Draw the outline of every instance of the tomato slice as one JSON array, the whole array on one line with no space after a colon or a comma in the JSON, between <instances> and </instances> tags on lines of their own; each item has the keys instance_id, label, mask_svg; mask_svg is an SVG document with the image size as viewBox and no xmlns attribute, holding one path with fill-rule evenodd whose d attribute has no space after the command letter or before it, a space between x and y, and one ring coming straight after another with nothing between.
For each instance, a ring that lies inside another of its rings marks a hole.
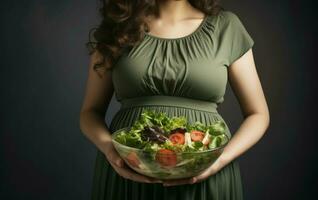
<instances>
[{"instance_id":1,"label":"tomato slice","mask_svg":"<svg viewBox=\"0 0 318 200\"><path fill-rule=\"evenodd\" d=\"M175 133L174 133L169 136L169 140L174 144L183 144L185 143L185 139L184 134L177 132Z\"/></svg>"},{"instance_id":2,"label":"tomato slice","mask_svg":"<svg viewBox=\"0 0 318 200\"><path fill-rule=\"evenodd\" d=\"M129 163L131 165L136 168L140 168L139 167L140 162L136 153L135 152L131 152L127 155L126 159Z\"/></svg>"},{"instance_id":3,"label":"tomato slice","mask_svg":"<svg viewBox=\"0 0 318 200\"><path fill-rule=\"evenodd\" d=\"M166 149L159 149L157 152L156 157L156 161L160 163L162 166L167 167L174 167L177 163L177 157L176 153L172 150Z\"/></svg>"},{"instance_id":4,"label":"tomato slice","mask_svg":"<svg viewBox=\"0 0 318 200\"><path fill-rule=\"evenodd\" d=\"M190 134L192 141L202 141L204 137L205 133L204 135L204 132L197 130L192 130L190 133Z\"/></svg>"}]
</instances>

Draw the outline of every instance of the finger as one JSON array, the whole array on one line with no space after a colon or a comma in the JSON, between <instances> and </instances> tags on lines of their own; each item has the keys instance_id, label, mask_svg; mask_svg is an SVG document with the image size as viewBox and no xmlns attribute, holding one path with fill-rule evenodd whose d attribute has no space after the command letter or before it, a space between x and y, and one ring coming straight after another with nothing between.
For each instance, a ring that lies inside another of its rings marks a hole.
<instances>
[{"instance_id":1,"label":"finger","mask_svg":"<svg viewBox=\"0 0 318 200\"><path fill-rule=\"evenodd\" d=\"M110 161L114 164L119 167L123 167L124 165L124 160L119 156L117 152L115 152L109 155L110 157Z\"/></svg>"},{"instance_id":2,"label":"finger","mask_svg":"<svg viewBox=\"0 0 318 200\"><path fill-rule=\"evenodd\" d=\"M139 174L133 171L128 168L121 168L121 170L123 170L125 175L126 175L128 179L139 182L150 183L161 183L162 181L152 178Z\"/></svg>"},{"instance_id":3,"label":"finger","mask_svg":"<svg viewBox=\"0 0 318 200\"><path fill-rule=\"evenodd\" d=\"M123 167L124 163L123 160L116 158L111 158L109 161L113 164L118 167Z\"/></svg>"},{"instance_id":4,"label":"finger","mask_svg":"<svg viewBox=\"0 0 318 200\"><path fill-rule=\"evenodd\" d=\"M201 174L197 176L196 175L196 180L197 178L196 182L199 182L204 180L215 174L216 173L208 173L210 174L203 173L205 174Z\"/></svg>"},{"instance_id":5,"label":"finger","mask_svg":"<svg viewBox=\"0 0 318 200\"><path fill-rule=\"evenodd\" d=\"M193 178L197 179L195 181L195 182L199 182L207 178L209 176L205 174L201 174Z\"/></svg>"},{"instance_id":6,"label":"finger","mask_svg":"<svg viewBox=\"0 0 318 200\"><path fill-rule=\"evenodd\" d=\"M207 170L200 174L194 177L192 178L194 178L196 183L199 182L200 182L206 179L210 176L214 174L215 173L214 170L210 169L208 170Z\"/></svg>"},{"instance_id":7,"label":"finger","mask_svg":"<svg viewBox=\"0 0 318 200\"><path fill-rule=\"evenodd\" d=\"M138 182L151 183L162 183L162 181L158 179L155 179L150 177L144 176L140 174L137 173L126 166L121 168L119 168L115 166L115 170L118 174L124 178Z\"/></svg>"},{"instance_id":8,"label":"finger","mask_svg":"<svg viewBox=\"0 0 318 200\"><path fill-rule=\"evenodd\" d=\"M166 186L182 185L183 184L191 184L195 183L196 179L197 178L194 177L190 178L182 179L168 180L163 182L163 185Z\"/></svg>"},{"instance_id":9,"label":"finger","mask_svg":"<svg viewBox=\"0 0 318 200\"><path fill-rule=\"evenodd\" d=\"M124 170L128 173L132 175L135 180L137 179L142 180L145 182L154 183L154 182L161 183L163 182L161 180L146 176L142 175L138 173L137 173L130 168L126 166L126 167L123 168L123 170Z\"/></svg>"},{"instance_id":10,"label":"finger","mask_svg":"<svg viewBox=\"0 0 318 200\"><path fill-rule=\"evenodd\" d=\"M159 179L153 178L149 178L152 183L163 183L163 181Z\"/></svg>"},{"instance_id":11,"label":"finger","mask_svg":"<svg viewBox=\"0 0 318 200\"><path fill-rule=\"evenodd\" d=\"M123 167L124 165L124 160L122 158L118 157L116 159L115 157L115 162L118 167Z\"/></svg>"}]
</instances>

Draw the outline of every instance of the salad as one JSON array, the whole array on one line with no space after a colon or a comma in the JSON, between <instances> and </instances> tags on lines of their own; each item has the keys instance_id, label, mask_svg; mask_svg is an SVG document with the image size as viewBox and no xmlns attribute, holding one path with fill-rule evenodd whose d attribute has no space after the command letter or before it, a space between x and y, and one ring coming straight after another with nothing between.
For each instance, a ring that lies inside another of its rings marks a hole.
<instances>
[{"instance_id":1,"label":"salad","mask_svg":"<svg viewBox=\"0 0 318 200\"><path fill-rule=\"evenodd\" d=\"M197 121L192 124L188 123L187 118L183 116L168 117L166 113L162 112L157 112L153 110L145 109L131 127L118 130L112 139L124 146L129 147L124 152L118 146L116 148L119 153L132 168L144 174L154 177L161 177L179 178L187 176L191 176L207 167L210 164L214 162L221 153L224 145L228 142L229 138L226 134L226 127L223 121L216 121L209 125L205 125L201 122Z\"/></svg>"}]
</instances>

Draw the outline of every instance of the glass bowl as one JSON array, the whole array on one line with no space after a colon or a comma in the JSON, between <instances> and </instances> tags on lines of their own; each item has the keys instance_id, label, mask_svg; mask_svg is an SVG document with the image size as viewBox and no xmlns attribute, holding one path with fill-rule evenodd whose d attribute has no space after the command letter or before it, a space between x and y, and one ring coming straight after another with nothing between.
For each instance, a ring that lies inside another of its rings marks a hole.
<instances>
[{"instance_id":1,"label":"glass bowl","mask_svg":"<svg viewBox=\"0 0 318 200\"><path fill-rule=\"evenodd\" d=\"M112 135L112 142L114 147L121 157L130 168L141 174L151 177L159 179L166 179L164 180L172 179L187 178L192 177L197 175L201 172L206 169L214 163L222 153L224 148L229 141L229 137L226 135L226 140L219 146L215 148L204 151L196 152L177 152L165 151L149 152L139 149L127 146L122 144L118 142L114 139L117 134L123 131L127 131L130 129L126 127L115 131Z\"/></svg>"}]
</instances>

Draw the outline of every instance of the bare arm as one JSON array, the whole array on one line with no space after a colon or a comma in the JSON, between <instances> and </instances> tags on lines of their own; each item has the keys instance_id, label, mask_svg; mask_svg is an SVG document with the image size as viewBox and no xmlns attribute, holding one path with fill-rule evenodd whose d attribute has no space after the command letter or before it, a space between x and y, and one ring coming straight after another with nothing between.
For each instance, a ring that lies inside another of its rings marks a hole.
<instances>
[{"instance_id":1,"label":"bare arm","mask_svg":"<svg viewBox=\"0 0 318 200\"><path fill-rule=\"evenodd\" d=\"M101 58L97 51L91 55L88 74L88 79L87 79L85 95L82 106L80 114L80 128L82 132L89 140L95 144L98 149L104 153L106 153L108 145L111 141L109 130L104 121L105 114L107 110L109 104L114 91L112 83L111 76L110 72L105 73L104 77L99 77L97 73L93 69L93 64Z\"/></svg>"},{"instance_id":2,"label":"bare arm","mask_svg":"<svg viewBox=\"0 0 318 200\"><path fill-rule=\"evenodd\" d=\"M192 184L203 180L216 173L233 160L242 154L254 145L262 137L269 125L270 119L267 105L256 69L253 56L252 49L251 49L232 64L229 68L229 81L239 102L244 118L244 120L237 131L225 147L223 152L217 160L207 169L195 177L178 180L170 180L164 182L164 186L170 186L184 184Z\"/></svg>"},{"instance_id":3,"label":"bare arm","mask_svg":"<svg viewBox=\"0 0 318 200\"><path fill-rule=\"evenodd\" d=\"M104 120L105 114L108 108L111 99L114 92L114 88L112 82L111 72L107 71L101 78L93 69L94 63L100 61L101 56L96 50L92 55L90 61L87 83L85 96L84 99L80 114L80 128L82 132L91 142L95 144L98 149L103 152L109 162L115 171L121 176L127 179L129 179L137 182L154 183L162 182L161 181L136 173L123 163L123 159L119 155L112 144L111 139L111 134Z\"/></svg>"},{"instance_id":4,"label":"bare arm","mask_svg":"<svg viewBox=\"0 0 318 200\"><path fill-rule=\"evenodd\" d=\"M266 101L258 75L254 61L252 49L251 49L232 64L229 68L229 82L239 102L244 118L244 120L224 150L220 158L223 162L222 167L242 154L250 148L256 143L257 143L266 131L270 122L270 117L268 107Z\"/></svg>"}]
</instances>

